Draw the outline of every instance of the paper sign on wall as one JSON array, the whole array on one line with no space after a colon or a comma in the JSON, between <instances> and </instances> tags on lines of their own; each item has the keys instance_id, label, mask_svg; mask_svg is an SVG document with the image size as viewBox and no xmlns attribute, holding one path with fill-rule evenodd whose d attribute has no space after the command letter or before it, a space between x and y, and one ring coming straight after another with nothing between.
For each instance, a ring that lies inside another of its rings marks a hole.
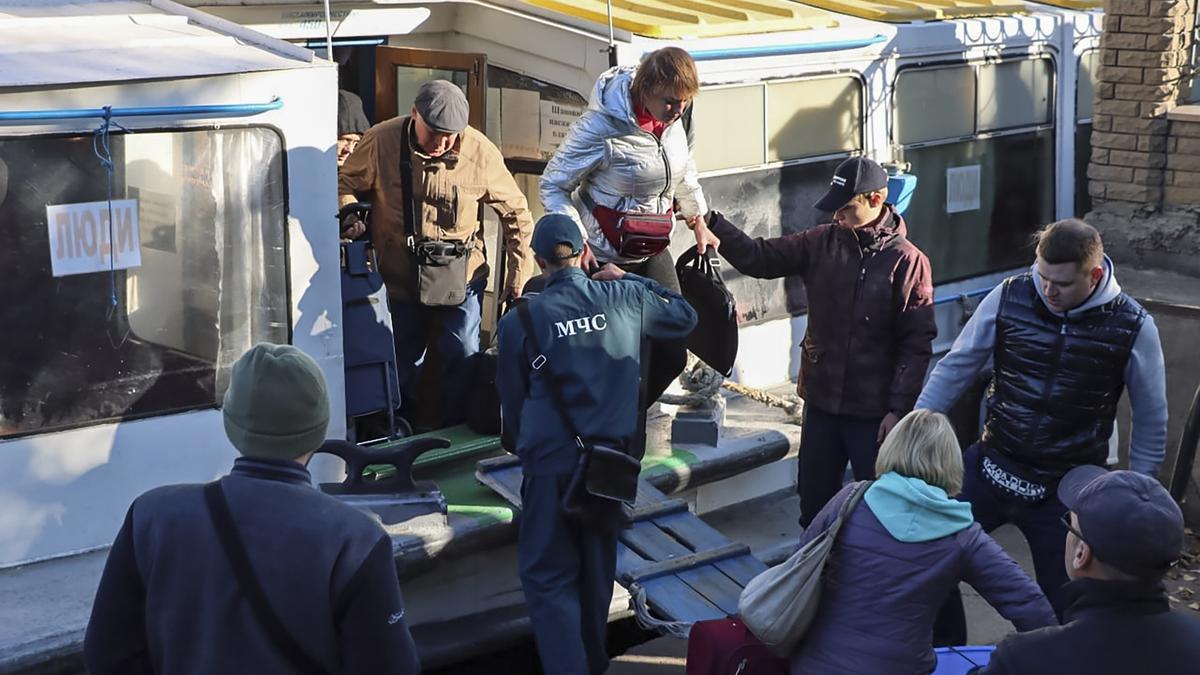
<instances>
[{"instance_id":1,"label":"paper sign on wall","mask_svg":"<svg viewBox=\"0 0 1200 675\"><path fill-rule=\"evenodd\" d=\"M981 206L981 169L980 165L959 166L946 169L946 210L947 214L978 210Z\"/></svg>"},{"instance_id":2,"label":"paper sign on wall","mask_svg":"<svg viewBox=\"0 0 1200 675\"><path fill-rule=\"evenodd\" d=\"M136 267L141 266L138 200L131 199L111 201L112 225L110 229L110 210L108 201L53 205L46 207L52 275L56 277Z\"/></svg>"},{"instance_id":3,"label":"paper sign on wall","mask_svg":"<svg viewBox=\"0 0 1200 675\"><path fill-rule=\"evenodd\" d=\"M541 117L540 148L542 153L547 156L552 155L564 139L570 127L584 112L584 108L556 102L542 100L541 105Z\"/></svg>"}]
</instances>

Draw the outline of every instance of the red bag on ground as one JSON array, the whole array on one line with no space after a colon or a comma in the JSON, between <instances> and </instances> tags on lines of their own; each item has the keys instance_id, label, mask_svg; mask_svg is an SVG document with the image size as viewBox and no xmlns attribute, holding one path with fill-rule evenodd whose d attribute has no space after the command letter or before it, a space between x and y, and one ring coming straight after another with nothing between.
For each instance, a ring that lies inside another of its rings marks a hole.
<instances>
[{"instance_id":1,"label":"red bag on ground","mask_svg":"<svg viewBox=\"0 0 1200 675\"><path fill-rule=\"evenodd\" d=\"M787 660L773 655L745 626L738 617L718 620L703 621L693 624L689 634L686 662L686 675L789 675L789 664Z\"/></svg>"}]
</instances>

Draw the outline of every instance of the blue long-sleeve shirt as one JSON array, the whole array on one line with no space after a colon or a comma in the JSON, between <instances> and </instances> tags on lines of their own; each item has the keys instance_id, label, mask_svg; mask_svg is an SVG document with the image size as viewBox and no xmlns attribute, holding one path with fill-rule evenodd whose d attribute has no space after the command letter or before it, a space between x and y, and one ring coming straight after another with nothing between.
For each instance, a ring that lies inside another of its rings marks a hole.
<instances>
[{"instance_id":1,"label":"blue long-sleeve shirt","mask_svg":"<svg viewBox=\"0 0 1200 675\"><path fill-rule=\"evenodd\" d=\"M593 281L575 267L554 272L542 293L527 299L533 327L540 333L531 340L515 311L502 317L498 329L497 387L500 394L505 447L519 455L526 475L554 475L572 472L579 452L554 406L547 387L552 374L578 433L584 438L629 441L637 430L641 345L643 339L678 339L687 336L698 321L694 310L681 296L646 278L627 273L621 281ZM546 363L534 369L533 361L543 355Z\"/></svg>"},{"instance_id":2,"label":"blue long-sleeve shirt","mask_svg":"<svg viewBox=\"0 0 1200 675\"><path fill-rule=\"evenodd\" d=\"M1130 469L1155 477L1165 456L1167 433L1167 405L1164 362L1158 330L1152 316L1147 315L1135 340L1124 374L1132 412L1132 424L1130 446ZM953 405L981 371L994 351L996 336L996 319L1001 300L1002 286L998 286L984 298L955 341L950 351L938 362L919 396L916 407L945 412ZM1105 257L1105 275L1097 289L1083 305L1071 311L1078 312L1112 301L1122 292L1115 278L1111 261ZM1041 279L1035 266L1031 267L1036 289L1044 304Z\"/></svg>"}]
</instances>

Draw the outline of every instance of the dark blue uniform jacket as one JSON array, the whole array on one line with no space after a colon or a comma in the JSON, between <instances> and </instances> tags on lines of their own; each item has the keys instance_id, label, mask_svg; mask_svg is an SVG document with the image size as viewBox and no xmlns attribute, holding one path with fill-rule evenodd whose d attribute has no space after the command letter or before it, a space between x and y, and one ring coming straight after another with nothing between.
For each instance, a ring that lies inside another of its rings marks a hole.
<instances>
[{"instance_id":1,"label":"dark blue uniform jacket","mask_svg":"<svg viewBox=\"0 0 1200 675\"><path fill-rule=\"evenodd\" d=\"M533 326L541 333L536 337L547 363L537 370L530 365L540 352L527 335L516 312L510 312L499 321L497 383L500 395L506 447L520 456L527 476L568 474L573 471L579 452L554 407L547 389L547 374L553 372L574 424L582 437L629 440L637 430L641 339L679 339L688 336L697 321L693 308L680 296L650 279L627 273L621 281L593 281L575 267L554 272L542 293L528 299Z\"/></svg>"}]
</instances>

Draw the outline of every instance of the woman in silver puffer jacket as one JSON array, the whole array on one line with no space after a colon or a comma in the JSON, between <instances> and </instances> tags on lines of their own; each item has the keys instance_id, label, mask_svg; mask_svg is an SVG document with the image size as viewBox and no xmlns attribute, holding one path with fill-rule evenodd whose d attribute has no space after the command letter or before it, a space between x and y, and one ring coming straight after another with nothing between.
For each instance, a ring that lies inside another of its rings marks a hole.
<instances>
[{"instance_id":1,"label":"woman in silver puffer jacket","mask_svg":"<svg viewBox=\"0 0 1200 675\"><path fill-rule=\"evenodd\" d=\"M700 87L695 64L688 52L670 46L648 54L637 67L626 66L609 69L598 78L587 111L574 123L540 178L540 197L546 212L566 214L580 224L596 262L585 259L585 269L604 266L593 278L616 278L621 272L605 264L647 277L677 292L680 288L668 249L645 256L646 249L660 248L671 236L670 218L663 224L662 214L671 214L675 204L702 250L720 245L702 221L708 209L698 178L687 132L679 120ZM651 356L649 394L654 401L686 365L686 351L682 341L668 345L655 344ZM617 222L635 220L640 215L660 216L656 236L623 240Z\"/></svg>"}]
</instances>

